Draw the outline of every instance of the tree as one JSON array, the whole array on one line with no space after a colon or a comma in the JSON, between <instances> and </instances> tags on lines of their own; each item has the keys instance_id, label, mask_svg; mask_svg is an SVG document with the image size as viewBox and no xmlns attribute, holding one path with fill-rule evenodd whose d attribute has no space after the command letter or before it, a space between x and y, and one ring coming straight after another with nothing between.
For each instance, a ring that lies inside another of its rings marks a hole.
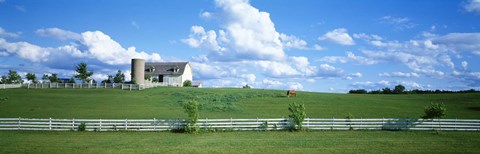
<instances>
[{"instance_id":1,"label":"tree","mask_svg":"<svg viewBox=\"0 0 480 154\"><path fill-rule=\"evenodd\" d=\"M119 71L118 69L117 73L113 79L113 82L116 83L124 83L125 81L125 76L120 69Z\"/></svg>"},{"instance_id":2,"label":"tree","mask_svg":"<svg viewBox=\"0 0 480 154\"><path fill-rule=\"evenodd\" d=\"M193 100L189 101L184 105L184 112L187 113L188 118L186 119L186 123L184 127L185 132L188 133L196 133L199 131L199 127L197 123L198 121L199 115L198 106L198 102Z\"/></svg>"},{"instance_id":3,"label":"tree","mask_svg":"<svg viewBox=\"0 0 480 154\"><path fill-rule=\"evenodd\" d=\"M42 79L43 81L41 82L45 82L50 81L49 76L48 74L43 74Z\"/></svg>"},{"instance_id":4,"label":"tree","mask_svg":"<svg viewBox=\"0 0 480 154\"><path fill-rule=\"evenodd\" d=\"M48 78L51 83L58 83L59 81L58 76L57 78L57 74L53 73L55 74L53 74L50 76Z\"/></svg>"},{"instance_id":5,"label":"tree","mask_svg":"<svg viewBox=\"0 0 480 154\"><path fill-rule=\"evenodd\" d=\"M27 80L31 81L33 83L38 83L36 76L34 73L27 73L26 76Z\"/></svg>"},{"instance_id":6,"label":"tree","mask_svg":"<svg viewBox=\"0 0 480 154\"><path fill-rule=\"evenodd\" d=\"M79 63L75 68L75 71L79 74L75 75L75 78L82 80L83 83L88 83L90 81L89 77L93 75L93 72L91 71L87 71L87 64L83 62Z\"/></svg>"},{"instance_id":7,"label":"tree","mask_svg":"<svg viewBox=\"0 0 480 154\"><path fill-rule=\"evenodd\" d=\"M397 94L401 94L405 92L405 87L403 85L399 84L400 85L395 86L393 92L393 93Z\"/></svg>"},{"instance_id":8,"label":"tree","mask_svg":"<svg viewBox=\"0 0 480 154\"><path fill-rule=\"evenodd\" d=\"M2 77L1 75L0 83L2 84L6 84L7 82L7 76L3 75Z\"/></svg>"},{"instance_id":9,"label":"tree","mask_svg":"<svg viewBox=\"0 0 480 154\"><path fill-rule=\"evenodd\" d=\"M191 87L192 85L192 81L188 80L187 80L183 82L183 87Z\"/></svg>"},{"instance_id":10,"label":"tree","mask_svg":"<svg viewBox=\"0 0 480 154\"><path fill-rule=\"evenodd\" d=\"M18 84L23 83L23 81L21 77L16 71L10 70L9 71L7 79L7 83L10 84Z\"/></svg>"},{"instance_id":11,"label":"tree","mask_svg":"<svg viewBox=\"0 0 480 154\"><path fill-rule=\"evenodd\" d=\"M68 81L67 83L76 83L74 78L72 76Z\"/></svg>"},{"instance_id":12,"label":"tree","mask_svg":"<svg viewBox=\"0 0 480 154\"><path fill-rule=\"evenodd\" d=\"M422 118L427 119L440 118L444 116L445 116L446 108L444 104L442 103L431 103L430 106L426 106L424 110L424 116L422 116Z\"/></svg>"},{"instance_id":13,"label":"tree","mask_svg":"<svg viewBox=\"0 0 480 154\"><path fill-rule=\"evenodd\" d=\"M289 104L289 105L288 111L289 110L291 114L289 116L293 121L293 125L292 129L299 131L297 130L303 130L302 128L302 124L306 116L305 109L305 108L304 104L298 104L294 102L295 103Z\"/></svg>"},{"instance_id":14,"label":"tree","mask_svg":"<svg viewBox=\"0 0 480 154\"><path fill-rule=\"evenodd\" d=\"M392 92L390 88L386 87L387 88L382 89L382 93L385 94L391 94Z\"/></svg>"},{"instance_id":15,"label":"tree","mask_svg":"<svg viewBox=\"0 0 480 154\"><path fill-rule=\"evenodd\" d=\"M150 74L145 74L144 77L144 79L150 81L152 77Z\"/></svg>"},{"instance_id":16,"label":"tree","mask_svg":"<svg viewBox=\"0 0 480 154\"><path fill-rule=\"evenodd\" d=\"M367 91L364 89L358 89L356 90L351 90L350 89L349 94L367 94Z\"/></svg>"}]
</instances>

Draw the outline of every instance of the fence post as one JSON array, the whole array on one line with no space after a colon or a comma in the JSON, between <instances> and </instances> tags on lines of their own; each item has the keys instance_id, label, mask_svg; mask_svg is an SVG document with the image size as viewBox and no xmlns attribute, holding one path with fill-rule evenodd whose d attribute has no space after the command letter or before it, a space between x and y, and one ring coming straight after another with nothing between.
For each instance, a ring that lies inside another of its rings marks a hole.
<instances>
[{"instance_id":1,"label":"fence post","mask_svg":"<svg viewBox=\"0 0 480 154\"><path fill-rule=\"evenodd\" d=\"M73 117L72 122L72 130L76 129L75 128L75 119Z\"/></svg>"},{"instance_id":2,"label":"fence post","mask_svg":"<svg viewBox=\"0 0 480 154\"><path fill-rule=\"evenodd\" d=\"M127 122L128 124L128 119L125 119L125 130L128 130L127 125L128 125Z\"/></svg>"},{"instance_id":3,"label":"fence post","mask_svg":"<svg viewBox=\"0 0 480 154\"><path fill-rule=\"evenodd\" d=\"M101 118L99 122L100 124L99 131L103 130L102 129L102 120Z\"/></svg>"},{"instance_id":4,"label":"fence post","mask_svg":"<svg viewBox=\"0 0 480 154\"><path fill-rule=\"evenodd\" d=\"M230 121L230 129L233 129L233 118L231 116Z\"/></svg>"},{"instance_id":5,"label":"fence post","mask_svg":"<svg viewBox=\"0 0 480 154\"><path fill-rule=\"evenodd\" d=\"M431 125L431 129L434 130L434 119L432 119Z\"/></svg>"},{"instance_id":6,"label":"fence post","mask_svg":"<svg viewBox=\"0 0 480 154\"><path fill-rule=\"evenodd\" d=\"M456 117L454 124L454 130L456 130L457 119Z\"/></svg>"},{"instance_id":7,"label":"fence post","mask_svg":"<svg viewBox=\"0 0 480 154\"><path fill-rule=\"evenodd\" d=\"M206 122L205 122L207 127L210 129L211 128L208 123L208 118L206 118Z\"/></svg>"},{"instance_id":8,"label":"fence post","mask_svg":"<svg viewBox=\"0 0 480 154\"><path fill-rule=\"evenodd\" d=\"M49 130L52 130L52 118L50 116L49 121Z\"/></svg>"},{"instance_id":9,"label":"fence post","mask_svg":"<svg viewBox=\"0 0 480 154\"><path fill-rule=\"evenodd\" d=\"M333 131L334 122L335 118L334 117L332 119L331 128Z\"/></svg>"},{"instance_id":10,"label":"fence post","mask_svg":"<svg viewBox=\"0 0 480 154\"><path fill-rule=\"evenodd\" d=\"M364 126L363 125L363 118L361 116L360 127Z\"/></svg>"},{"instance_id":11,"label":"fence post","mask_svg":"<svg viewBox=\"0 0 480 154\"><path fill-rule=\"evenodd\" d=\"M443 129L442 126L440 119L438 122L439 128L439 130L442 130Z\"/></svg>"},{"instance_id":12,"label":"fence post","mask_svg":"<svg viewBox=\"0 0 480 154\"><path fill-rule=\"evenodd\" d=\"M30 83L27 84L27 89L31 88L30 87Z\"/></svg>"},{"instance_id":13,"label":"fence post","mask_svg":"<svg viewBox=\"0 0 480 154\"><path fill-rule=\"evenodd\" d=\"M309 128L309 120L311 119L307 118L307 128Z\"/></svg>"},{"instance_id":14,"label":"fence post","mask_svg":"<svg viewBox=\"0 0 480 154\"><path fill-rule=\"evenodd\" d=\"M20 125L21 121L21 117L19 117L18 120L18 130L20 130L20 127L21 123Z\"/></svg>"},{"instance_id":15,"label":"fence post","mask_svg":"<svg viewBox=\"0 0 480 154\"><path fill-rule=\"evenodd\" d=\"M154 132L156 129L156 118L154 118L153 120L154 128Z\"/></svg>"}]
</instances>

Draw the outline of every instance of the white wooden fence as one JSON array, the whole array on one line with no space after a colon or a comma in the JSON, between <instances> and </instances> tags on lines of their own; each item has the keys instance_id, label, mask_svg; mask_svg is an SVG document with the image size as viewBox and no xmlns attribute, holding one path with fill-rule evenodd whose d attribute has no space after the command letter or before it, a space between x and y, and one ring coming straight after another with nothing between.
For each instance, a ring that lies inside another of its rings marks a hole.
<instances>
[{"instance_id":1,"label":"white wooden fence","mask_svg":"<svg viewBox=\"0 0 480 154\"><path fill-rule=\"evenodd\" d=\"M71 83L40 83L34 84L28 83L30 84L21 84L21 86L16 86L15 88L25 87L26 88L58 88L64 88L62 89L68 88L73 89L77 88L80 89L85 88L89 89L110 88L115 88L125 90L140 90L157 87L162 86L169 86L165 83L159 83L139 84L132 84L112 83L95 84L91 84L83 83L85 84Z\"/></svg>"},{"instance_id":2,"label":"white wooden fence","mask_svg":"<svg viewBox=\"0 0 480 154\"><path fill-rule=\"evenodd\" d=\"M21 84L0 84L0 89L4 89L15 88L19 88L23 85Z\"/></svg>"},{"instance_id":3,"label":"white wooden fence","mask_svg":"<svg viewBox=\"0 0 480 154\"><path fill-rule=\"evenodd\" d=\"M86 123L86 131L117 131L121 130L128 131L165 131L183 128L184 123L184 119L91 119L54 119L50 118L46 119L18 118L0 118L0 130L36 130L59 131L78 130L80 123ZM304 128L311 130L445 130L468 131L480 131L480 120L476 119L403 119L391 118L387 119L383 118L379 119L330 119L306 118L303 123ZM199 119L198 124L201 129L230 130L286 130L292 127L291 119L279 118L271 119Z\"/></svg>"}]
</instances>

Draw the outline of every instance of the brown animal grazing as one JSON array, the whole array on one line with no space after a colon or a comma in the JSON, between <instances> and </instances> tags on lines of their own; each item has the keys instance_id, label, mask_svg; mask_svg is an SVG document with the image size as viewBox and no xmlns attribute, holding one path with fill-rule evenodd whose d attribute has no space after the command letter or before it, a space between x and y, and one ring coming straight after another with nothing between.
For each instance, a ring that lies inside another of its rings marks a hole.
<instances>
[{"instance_id":1,"label":"brown animal grazing","mask_svg":"<svg viewBox=\"0 0 480 154\"><path fill-rule=\"evenodd\" d=\"M296 98L296 94L297 94L295 90L288 90L287 93L287 97L291 97L289 96L294 95Z\"/></svg>"}]
</instances>

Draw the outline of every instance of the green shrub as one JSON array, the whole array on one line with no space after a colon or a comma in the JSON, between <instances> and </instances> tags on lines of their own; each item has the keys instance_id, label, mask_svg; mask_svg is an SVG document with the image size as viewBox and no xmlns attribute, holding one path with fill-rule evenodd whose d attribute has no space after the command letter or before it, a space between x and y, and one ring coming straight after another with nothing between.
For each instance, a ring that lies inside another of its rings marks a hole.
<instances>
[{"instance_id":1,"label":"green shrub","mask_svg":"<svg viewBox=\"0 0 480 154\"><path fill-rule=\"evenodd\" d=\"M265 121L260 125L261 130L266 131L268 130L268 123L269 122Z\"/></svg>"},{"instance_id":2,"label":"green shrub","mask_svg":"<svg viewBox=\"0 0 480 154\"><path fill-rule=\"evenodd\" d=\"M349 126L349 130L354 130L351 124L352 121L350 120L354 118L353 114L352 114L349 112L346 117L347 120L345 121L350 123Z\"/></svg>"},{"instance_id":3,"label":"green shrub","mask_svg":"<svg viewBox=\"0 0 480 154\"><path fill-rule=\"evenodd\" d=\"M199 114L198 108L198 104L196 101L192 100L190 101L188 101L184 106L184 112L187 113L188 118L187 118L185 122L184 129L186 133L198 133L199 129L199 127L197 123L198 122Z\"/></svg>"},{"instance_id":4,"label":"green shrub","mask_svg":"<svg viewBox=\"0 0 480 154\"><path fill-rule=\"evenodd\" d=\"M352 115L350 112L349 112L346 117L346 119L351 120L349 119L354 119L353 113Z\"/></svg>"},{"instance_id":5,"label":"green shrub","mask_svg":"<svg viewBox=\"0 0 480 154\"><path fill-rule=\"evenodd\" d=\"M446 108L443 103L431 103L430 105L425 107L424 114L425 115L421 117L425 119L442 118L444 115L445 117Z\"/></svg>"},{"instance_id":6,"label":"green shrub","mask_svg":"<svg viewBox=\"0 0 480 154\"><path fill-rule=\"evenodd\" d=\"M183 87L191 87L192 85L192 81L188 80L187 80L183 82Z\"/></svg>"},{"instance_id":7,"label":"green shrub","mask_svg":"<svg viewBox=\"0 0 480 154\"><path fill-rule=\"evenodd\" d=\"M86 129L86 123L82 122L78 127L78 131L85 131Z\"/></svg>"},{"instance_id":8,"label":"green shrub","mask_svg":"<svg viewBox=\"0 0 480 154\"><path fill-rule=\"evenodd\" d=\"M303 130L302 124L306 116L305 109L305 108L304 104L298 104L294 102L295 103L289 104L289 108L288 108L291 114L288 116L293 120L293 124L292 129L295 130L300 131L298 130Z\"/></svg>"}]
</instances>

